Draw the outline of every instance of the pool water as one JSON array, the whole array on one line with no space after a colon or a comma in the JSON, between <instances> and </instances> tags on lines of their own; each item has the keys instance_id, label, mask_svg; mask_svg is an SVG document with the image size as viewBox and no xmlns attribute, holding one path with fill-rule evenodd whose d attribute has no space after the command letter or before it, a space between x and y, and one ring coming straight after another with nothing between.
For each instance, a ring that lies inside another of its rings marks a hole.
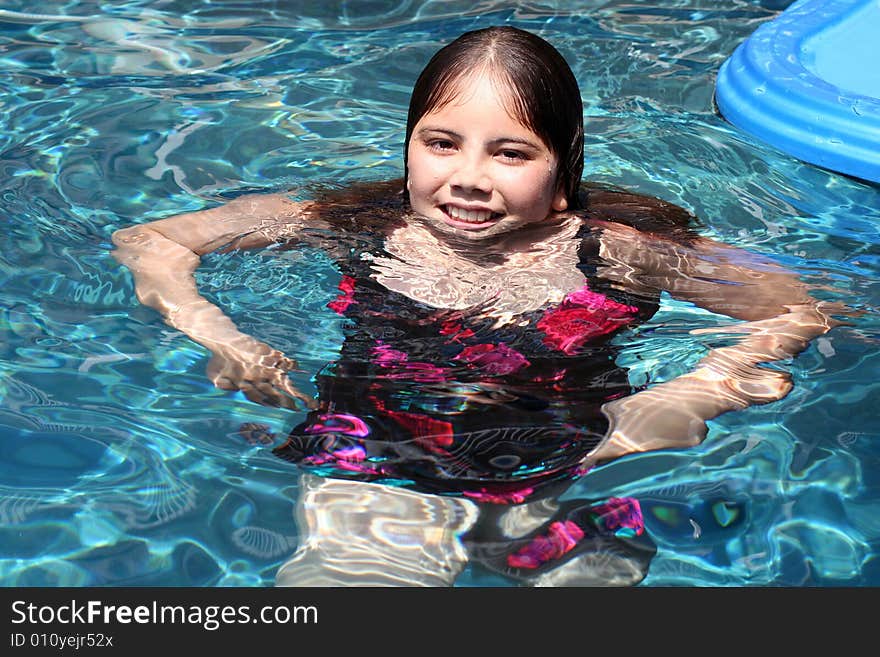
<instances>
[{"instance_id":1,"label":"pool water","mask_svg":"<svg viewBox=\"0 0 880 657\"><path fill-rule=\"evenodd\" d=\"M42 2L8 1L0 12L0 180L5 241L0 252L0 580L3 586L268 586L304 538L295 511L303 489L296 466L241 438L242 423L259 422L282 435L303 418L296 412L263 407L213 387L204 375L209 354L136 302L130 276L109 254L111 232L127 225L213 205L244 191L292 189L319 182L399 177L409 89L432 52L466 30L507 22L537 32L555 44L570 62L583 90L587 123L587 178L654 195L691 209L704 221L706 235L773 257L821 289L822 298L844 301L865 314L817 340L791 364L796 388L783 400L713 420L702 446L632 456L590 473L567 489L564 502L616 496L638 498L655 552L641 586L880 586L880 428L877 421L880 321L880 188L799 162L731 127L713 109L713 87L717 68L744 38L785 6L784 2L685 0L642 2L434 2L394 1L302 3L216 1ZM339 275L320 253L295 251L210 255L197 275L203 290L246 331L299 358L295 384L314 394L311 374L338 354L341 319L325 306L335 295ZM635 383L665 380L690 369L710 343L687 330L718 323L718 317L665 297L658 315L627 336L621 358ZM517 582L472 564L457 577L456 586L517 586Z\"/></svg>"}]
</instances>

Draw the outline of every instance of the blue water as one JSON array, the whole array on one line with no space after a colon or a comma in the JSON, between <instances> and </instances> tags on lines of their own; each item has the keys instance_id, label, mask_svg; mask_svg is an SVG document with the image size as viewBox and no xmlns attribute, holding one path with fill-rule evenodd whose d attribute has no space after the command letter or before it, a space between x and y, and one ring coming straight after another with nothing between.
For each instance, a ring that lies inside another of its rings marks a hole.
<instances>
[{"instance_id":1,"label":"blue water","mask_svg":"<svg viewBox=\"0 0 880 657\"><path fill-rule=\"evenodd\" d=\"M537 32L558 46L578 76L587 109L587 178L655 195L691 209L703 219L708 236L772 256L822 289L821 295L864 310L865 315L815 341L789 368L796 388L782 401L717 418L702 446L630 457L590 473L564 493L570 499L631 495L641 501L648 533L658 550L641 585L880 586L880 431L877 420L880 321L880 188L798 162L730 127L713 111L714 74L736 45L787 3L696 0L625 2L444 2L391 1L306 3L213 1L41 2L10 1L0 11L0 211L5 238L0 254L0 577L2 586L73 585L268 586L304 536L293 515L301 492L297 468L238 435L242 422L262 422L281 434L302 418L295 412L265 408L211 386L204 375L208 354L136 301L130 276L109 256L111 232L123 226L210 206L245 190L281 190L315 182L399 177L409 88L432 52L465 30L508 22ZM250 333L300 358L297 387L314 393L309 374L334 357L341 337L339 318L325 307L339 279L327 260L313 253L211 255L198 273L202 289ZM661 381L687 370L707 345L687 329L717 323L718 317L666 298L659 313L628 340L623 356L636 380ZM472 565L456 580L459 586L515 584Z\"/></svg>"}]
</instances>

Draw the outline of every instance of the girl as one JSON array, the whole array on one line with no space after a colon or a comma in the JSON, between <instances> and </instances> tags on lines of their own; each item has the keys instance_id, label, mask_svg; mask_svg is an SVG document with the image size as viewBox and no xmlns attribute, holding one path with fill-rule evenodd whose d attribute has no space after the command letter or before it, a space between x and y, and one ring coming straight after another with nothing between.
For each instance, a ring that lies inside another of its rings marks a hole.
<instances>
[{"instance_id":1,"label":"girl","mask_svg":"<svg viewBox=\"0 0 880 657\"><path fill-rule=\"evenodd\" d=\"M220 389L239 390L255 402L312 410L275 452L322 475L395 485L461 498L426 516L436 519L469 517L470 537L491 535L475 517L493 516L495 505L534 502L593 466L633 452L696 445L706 436L706 421L724 412L781 399L791 388L789 376L758 364L792 357L836 324L794 275L759 257L698 236L685 211L656 199L582 185L583 113L577 81L561 55L545 40L516 28L498 27L466 33L434 55L414 85L408 116L402 182L367 184L297 202L283 194L243 196L223 206L124 229L114 233L115 256L133 272L138 299L159 311L167 322L213 352L207 374ZM218 249L318 245L332 256L343 275L332 309L349 319L340 358L316 375L317 400L297 390L287 376L295 359L238 330L222 311L199 295L193 276L202 255ZM623 368L615 364L614 335L653 316L662 292L739 320L740 342L709 351L694 371L664 383L634 392ZM639 533L638 505L626 500L585 510L554 511L544 537L556 548L528 556L538 534L531 534L497 554L498 536L468 542L470 554L493 552L486 560L515 573L571 558L587 530ZM459 554L462 548L442 530L441 554ZM339 482L323 484L339 500ZM303 517L314 530L321 519ZM311 494L312 509L325 494ZM393 495L382 487L369 495Z\"/></svg>"}]
</instances>

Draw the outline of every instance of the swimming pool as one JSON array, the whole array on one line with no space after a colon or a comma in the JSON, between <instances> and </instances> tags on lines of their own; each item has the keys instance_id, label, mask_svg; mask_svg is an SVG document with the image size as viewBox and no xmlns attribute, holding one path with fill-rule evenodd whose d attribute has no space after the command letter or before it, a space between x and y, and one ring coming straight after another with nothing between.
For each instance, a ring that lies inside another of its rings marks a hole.
<instances>
[{"instance_id":1,"label":"swimming pool","mask_svg":"<svg viewBox=\"0 0 880 657\"><path fill-rule=\"evenodd\" d=\"M796 389L780 402L717 418L701 447L633 456L590 473L567 490L564 501L636 496L642 505L648 535L657 548L641 586L875 586L880 584L880 453L877 411L880 189L797 161L730 126L714 110L712 98L717 68L740 42L787 3L693 0L661 2L483 2L330 2L293 10L278 2L131 1L111 9L98 2L42 2L38 14L23 0L0 9L0 138L6 242L0 251L0 584L7 586L269 586L304 537L294 513L304 491L295 467L239 435L242 423L264 423L281 435L301 418L293 412L256 406L239 395L215 390L203 375L208 354L136 302L130 276L109 256L111 232L120 227L206 206L246 190L277 190L318 182L399 177L409 88L430 53L465 30L507 22L536 31L559 47L578 76L587 109L587 178L655 195L694 210L713 237L772 256L835 299L865 310L867 314L819 339L791 365ZM198 274L203 287L247 331L300 356L299 387L314 391L309 376L337 353L340 319L324 305L336 294L338 274L314 252L212 255ZM623 357L635 381L661 381L690 368L708 343L681 328L716 323L718 317L666 298L659 314L628 338ZM516 586L516 582L472 565L456 581L457 586Z\"/></svg>"}]
</instances>

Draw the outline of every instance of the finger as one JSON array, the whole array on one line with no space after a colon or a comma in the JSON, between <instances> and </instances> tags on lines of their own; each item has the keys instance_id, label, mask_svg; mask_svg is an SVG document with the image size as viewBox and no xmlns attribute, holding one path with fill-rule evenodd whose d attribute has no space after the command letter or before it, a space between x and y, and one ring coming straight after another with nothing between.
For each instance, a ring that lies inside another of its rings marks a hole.
<instances>
[{"instance_id":1,"label":"finger","mask_svg":"<svg viewBox=\"0 0 880 657\"><path fill-rule=\"evenodd\" d=\"M293 359L278 351L274 351L270 353L262 356L258 360L259 365L267 368L284 372L292 371L297 369L297 362Z\"/></svg>"},{"instance_id":2,"label":"finger","mask_svg":"<svg viewBox=\"0 0 880 657\"><path fill-rule=\"evenodd\" d=\"M297 361L293 359L286 356L281 356L278 360L275 365L276 368L284 372L297 371L298 367Z\"/></svg>"},{"instance_id":3,"label":"finger","mask_svg":"<svg viewBox=\"0 0 880 657\"><path fill-rule=\"evenodd\" d=\"M264 389L267 394L272 394L278 396L279 403L286 408L298 409L299 405L294 400L296 400L308 409L315 408L317 404L312 397L302 392L293 384L286 371L275 370L270 381L265 382L265 385L270 387ZM292 359L284 358L290 363L295 363ZM271 387L271 393L268 391Z\"/></svg>"},{"instance_id":4,"label":"finger","mask_svg":"<svg viewBox=\"0 0 880 657\"><path fill-rule=\"evenodd\" d=\"M212 379L212 383L218 388L224 390L231 391L239 389L239 386L233 381L229 378L224 376L217 376Z\"/></svg>"},{"instance_id":5,"label":"finger","mask_svg":"<svg viewBox=\"0 0 880 657\"><path fill-rule=\"evenodd\" d=\"M282 381L275 382L261 381L254 385L253 394L254 399L260 399L262 404L294 410L299 410L298 399L288 394L282 387Z\"/></svg>"},{"instance_id":6,"label":"finger","mask_svg":"<svg viewBox=\"0 0 880 657\"><path fill-rule=\"evenodd\" d=\"M290 410L297 410L298 408L296 400L276 388L268 385L266 388L262 388L261 391L265 398L270 401L271 406L279 407Z\"/></svg>"},{"instance_id":7,"label":"finger","mask_svg":"<svg viewBox=\"0 0 880 657\"><path fill-rule=\"evenodd\" d=\"M288 408L294 410L312 410L317 408L317 402L310 396L300 391L290 383L282 384L283 393L279 397L280 403L284 408Z\"/></svg>"},{"instance_id":8,"label":"finger","mask_svg":"<svg viewBox=\"0 0 880 657\"><path fill-rule=\"evenodd\" d=\"M284 401L282 396L272 391L271 386L268 390L262 386L258 385L248 385L240 387L242 392L248 400L264 406L273 407L284 407Z\"/></svg>"},{"instance_id":9,"label":"finger","mask_svg":"<svg viewBox=\"0 0 880 657\"><path fill-rule=\"evenodd\" d=\"M243 381L239 383L238 390L249 400L253 402L263 404L264 400L264 395L250 382Z\"/></svg>"},{"instance_id":10,"label":"finger","mask_svg":"<svg viewBox=\"0 0 880 657\"><path fill-rule=\"evenodd\" d=\"M302 392L297 388L293 384L287 377L285 377L281 382L281 386L285 393L291 397L305 404L306 408L313 409L317 407L317 403L314 398L307 394Z\"/></svg>"}]
</instances>

